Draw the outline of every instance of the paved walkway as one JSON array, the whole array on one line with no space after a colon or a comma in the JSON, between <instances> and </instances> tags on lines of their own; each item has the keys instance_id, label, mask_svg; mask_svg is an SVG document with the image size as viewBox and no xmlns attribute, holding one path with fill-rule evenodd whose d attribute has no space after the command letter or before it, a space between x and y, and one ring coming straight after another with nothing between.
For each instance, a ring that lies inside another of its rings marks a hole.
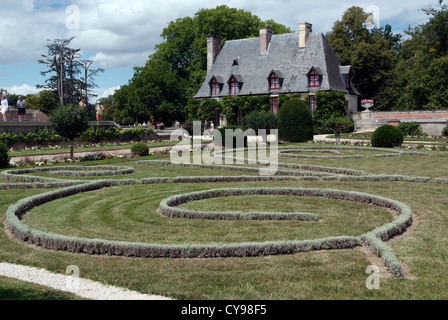
<instances>
[{"instance_id":1,"label":"paved walkway","mask_svg":"<svg viewBox=\"0 0 448 320\"><path fill-rule=\"evenodd\" d=\"M36 284L55 289L55 290L67 292L74 294L82 298L96 300L172 300L165 297L153 295L148 295L122 288L104 285L90 280L62 274L57 274L46 271L47 270L6 263L0 263L0 276Z\"/></svg>"}]
</instances>

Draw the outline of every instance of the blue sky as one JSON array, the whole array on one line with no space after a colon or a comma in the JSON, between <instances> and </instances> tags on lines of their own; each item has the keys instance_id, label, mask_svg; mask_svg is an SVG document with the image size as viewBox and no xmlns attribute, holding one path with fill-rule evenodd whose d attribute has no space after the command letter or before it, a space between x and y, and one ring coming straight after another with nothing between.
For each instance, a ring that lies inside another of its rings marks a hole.
<instances>
[{"instance_id":1,"label":"blue sky","mask_svg":"<svg viewBox=\"0 0 448 320\"><path fill-rule=\"evenodd\" d=\"M121 0L79 0L67 1L45 0L0 0L0 88L7 89L10 93L25 94L36 92L35 85L44 83L45 79L40 73L46 68L36 62L46 51L47 39L63 39L75 36L72 47L83 49L83 59L90 59L94 61L94 68L103 67L106 71L96 78L97 88L96 93L101 97L111 94L122 85L126 84L133 77L133 67L144 65L149 55L154 52L155 45L162 42L160 35L164 27L177 18L192 16L201 8L213 8L224 4L230 7L247 10L264 20L272 19L297 31L298 22L305 21L313 23L313 31L326 33L330 31L335 21L339 20L347 9L352 6L358 6L367 11L369 7L374 9L381 25L390 24L394 33L400 33L410 25L414 26L426 22L429 18L419 9L430 6L437 6L438 0L389 1L383 0L358 1L308 0L220 0L165 0L161 1Z\"/></svg>"}]
</instances>

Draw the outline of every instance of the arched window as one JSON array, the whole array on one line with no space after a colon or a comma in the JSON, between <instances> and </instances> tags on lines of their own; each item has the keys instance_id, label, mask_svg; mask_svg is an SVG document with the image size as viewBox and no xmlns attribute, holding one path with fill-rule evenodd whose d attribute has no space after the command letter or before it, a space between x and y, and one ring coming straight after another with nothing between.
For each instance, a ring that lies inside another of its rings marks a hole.
<instances>
[{"instance_id":1,"label":"arched window","mask_svg":"<svg viewBox=\"0 0 448 320\"><path fill-rule=\"evenodd\" d=\"M232 77L229 83L230 89L230 94L233 95L238 95L239 93L239 86L238 82L235 77Z\"/></svg>"},{"instance_id":2,"label":"arched window","mask_svg":"<svg viewBox=\"0 0 448 320\"><path fill-rule=\"evenodd\" d=\"M219 84L216 78L214 78L211 82L210 84L211 88L211 96L218 96L220 92L219 88Z\"/></svg>"},{"instance_id":3,"label":"arched window","mask_svg":"<svg viewBox=\"0 0 448 320\"><path fill-rule=\"evenodd\" d=\"M312 88L316 88L320 86L320 77L316 70L312 70L309 75L309 87Z\"/></svg>"},{"instance_id":4,"label":"arched window","mask_svg":"<svg viewBox=\"0 0 448 320\"><path fill-rule=\"evenodd\" d=\"M280 88L280 79L277 75L277 74L273 72L270 77L270 90L273 91L278 91Z\"/></svg>"}]
</instances>

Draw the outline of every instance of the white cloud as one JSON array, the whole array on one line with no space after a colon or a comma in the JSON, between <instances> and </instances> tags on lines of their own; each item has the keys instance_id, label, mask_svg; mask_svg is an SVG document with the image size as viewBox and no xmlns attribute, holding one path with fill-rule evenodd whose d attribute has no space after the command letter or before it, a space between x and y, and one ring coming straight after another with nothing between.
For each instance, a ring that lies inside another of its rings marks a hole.
<instances>
[{"instance_id":1,"label":"white cloud","mask_svg":"<svg viewBox=\"0 0 448 320\"><path fill-rule=\"evenodd\" d=\"M34 86L31 86L27 84L22 84L24 85L17 86L17 85L10 87L3 88L7 90L9 94L15 94L19 95L19 94L23 95L34 94L38 93L43 90L42 89L38 89Z\"/></svg>"},{"instance_id":2,"label":"white cloud","mask_svg":"<svg viewBox=\"0 0 448 320\"><path fill-rule=\"evenodd\" d=\"M119 90L121 86L115 86L115 87L104 90L102 94L100 93L98 96L98 98L104 98L109 97L109 96L114 94L115 92L115 91Z\"/></svg>"},{"instance_id":3,"label":"white cloud","mask_svg":"<svg viewBox=\"0 0 448 320\"><path fill-rule=\"evenodd\" d=\"M257 1L247 0L166 0L162 1L118 0L2 0L2 15L0 21L0 64L9 66L35 64L46 51L47 39L60 39L75 36L72 47L80 48L96 62L93 68L102 67L108 69L138 66L144 65L156 45L162 42L160 35L165 27L172 21L188 16L192 16L201 8L215 8L218 4L249 11L263 20L272 19L297 31L299 22L306 21L313 24L313 30L325 33L330 31L335 21L340 19L348 8L355 5L365 9L370 5L376 5L380 9L381 21L393 22L393 33L402 32L407 25L415 25L427 21L427 17L419 10L430 5L437 6L439 0L419 0L403 2L396 2L385 0L340 1L336 2L328 0L261 0ZM71 4L79 7L80 29L68 30L65 24L70 17L65 10ZM17 81L3 72L0 76L4 85L17 85ZM117 79L116 84L125 83L130 79ZM24 78L23 83L32 83L34 80ZM109 83L101 87L115 86L115 83ZM8 69L8 74L13 74L14 70ZM17 87L25 90L27 85Z\"/></svg>"}]
</instances>

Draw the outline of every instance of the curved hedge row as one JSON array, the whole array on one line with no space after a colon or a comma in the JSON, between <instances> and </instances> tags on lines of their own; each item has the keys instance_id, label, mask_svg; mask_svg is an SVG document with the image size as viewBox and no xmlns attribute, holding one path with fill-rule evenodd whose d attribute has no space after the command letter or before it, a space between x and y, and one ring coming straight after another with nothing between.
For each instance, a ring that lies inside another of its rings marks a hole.
<instances>
[{"instance_id":1,"label":"curved hedge row","mask_svg":"<svg viewBox=\"0 0 448 320\"><path fill-rule=\"evenodd\" d=\"M319 221L319 216L315 214L298 212L294 213L274 212L251 212L247 213L237 212L200 212L192 210L186 210L177 207L188 202L215 198L236 196L249 195L307 195L307 190L303 188L303 193L296 189L282 189L278 188L270 189L257 189L215 189L172 196L161 201L159 208L162 214L168 217L173 218L199 219L214 220L289 220L312 221Z\"/></svg>"},{"instance_id":2,"label":"curved hedge row","mask_svg":"<svg viewBox=\"0 0 448 320\"><path fill-rule=\"evenodd\" d=\"M135 183L135 180L99 180L65 188L26 198L9 207L6 214L6 226L17 239L52 250L61 250L79 253L115 255L150 258L163 257L181 258L204 257L242 257L285 254L290 254L314 250L328 250L352 248L367 243L378 256L382 258L389 269L395 276L402 276L401 264L391 250L383 242L399 234L403 233L412 222L412 216L411 209L406 205L394 200L362 193L337 190L276 188L246 189L230 189L210 190L202 192L170 197L162 202L160 210L172 210L171 205L174 203L178 204L197 199L219 195L264 194L311 196L350 201L375 205L398 212L401 216L393 222L358 237L341 237L304 241L269 242L261 243L214 244L206 245L166 245L90 239L65 236L36 230L22 223L21 220L28 211L38 206L51 201L80 193L96 190L106 187ZM259 218L266 213L247 214L247 218ZM275 218L278 214L267 214ZM227 213L235 216L239 213Z\"/></svg>"}]
</instances>

